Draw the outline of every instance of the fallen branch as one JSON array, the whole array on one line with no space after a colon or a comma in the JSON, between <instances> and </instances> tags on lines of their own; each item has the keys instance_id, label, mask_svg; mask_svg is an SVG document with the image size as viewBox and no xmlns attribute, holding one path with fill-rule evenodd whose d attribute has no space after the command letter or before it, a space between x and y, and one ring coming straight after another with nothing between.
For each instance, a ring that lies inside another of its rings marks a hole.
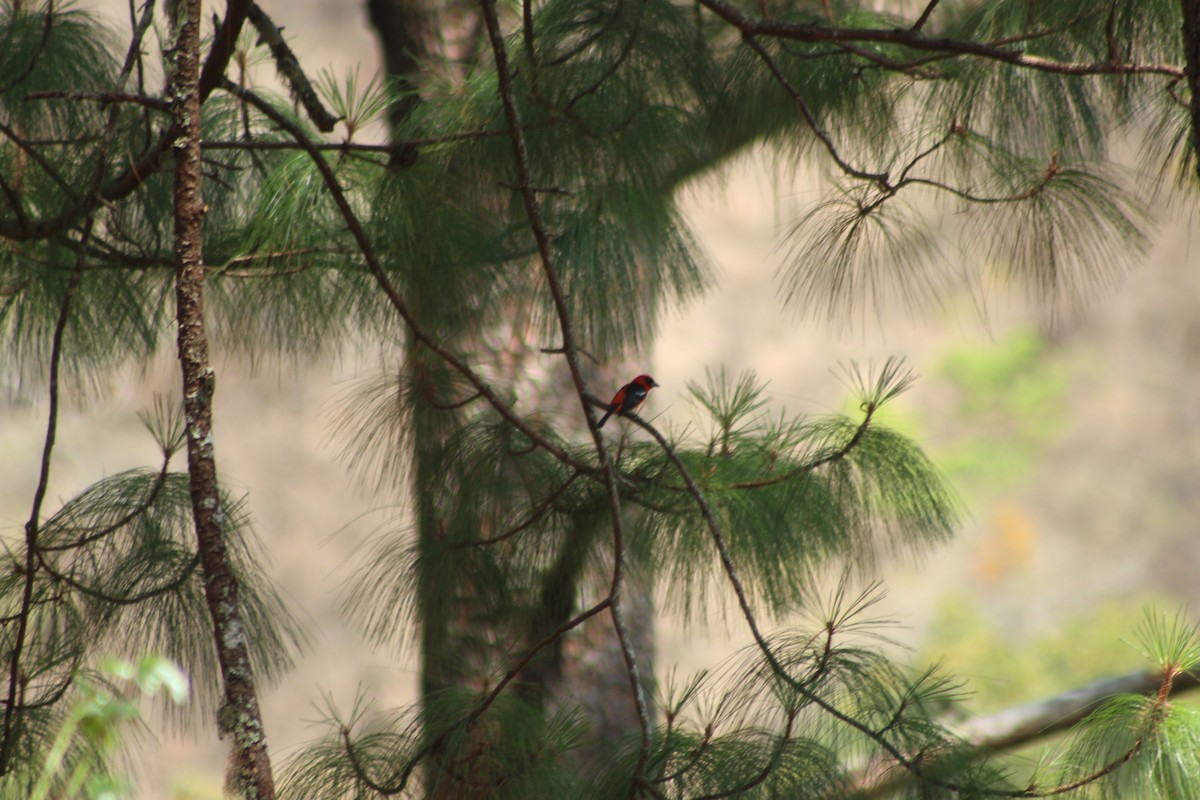
<instances>
[{"instance_id":1,"label":"fallen branch","mask_svg":"<svg viewBox=\"0 0 1200 800\"><path fill-rule=\"evenodd\" d=\"M982 749L999 750L1012 749L1064 731L1077 724L1104 702L1116 695L1127 694L1151 695L1157 692L1162 684L1162 674L1151 671L1141 671L1125 675L1103 678L1088 684L1045 699L973 719L953 727L971 744ZM1173 694L1200 687L1200 678L1191 673L1182 673L1173 680Z\"/></svg>"}]
</instances>

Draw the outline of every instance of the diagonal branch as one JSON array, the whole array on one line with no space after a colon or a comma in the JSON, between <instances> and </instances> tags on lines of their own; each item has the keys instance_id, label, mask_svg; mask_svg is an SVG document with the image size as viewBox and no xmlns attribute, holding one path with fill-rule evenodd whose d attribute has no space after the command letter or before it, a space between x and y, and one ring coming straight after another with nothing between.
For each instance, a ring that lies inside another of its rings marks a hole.
<instances>
[{"instance_id":1,"label":"diagonal branch","mask_svg":"<svg viewBox=\"0 0 1200 800\"><path fill-rule=\"evenodd\" d=\"M865 171L852 165L841 156L829 133L822 128L798 90L792 86L769 53L753 34L743 33L743 39L759 56L780 85L789 93L809 128L820 141L840 169L849 176L859 179L875 182L885 190L892 190L887 174Z\"/></svg>"},{"instance_id":2,"label":"diagonal branch","mask_svg":"<svg viewBox=\"0 0 1200 800\"><path fill-rule=\"evenodd\" d=\"M63 343L73 297L83 278L86 262L82 249L77 257L75 269L64 291L52 339L50 359L47 423L38 477L29 518L24 526L25 540L24 578L13 647L8 660L8 682L3 721L3 730L0 736L0 775L6 775L11 769L17 733L16 714L25 679L22 661L34 600L33 595L36 573L41 511L48 488L52 454L56 438L59 402L59 382ZM90 237L95 220L90 215L84 223L83 241Z\"/></svg>"},{"instance_id":3,"label":"diagonal branch","mask_svg":"<svg viewBox=\"0 0 1200 800\"><path fill-rule=\"evenodd\" d=\"M1062 61L1029 54L1000 42L985 42L925 36L920 29L888 28L856 28L810 23L797 23L767 18L749 16L727 0L698 0L701 4L741 32L744 37L762 36L811 43L865 43L895 45L918 51L951 56L971 57L1037 71L1066 75L1156 75L1177 79L1185 76L1185 69L1170 64L1129 62L1080 62ZM1186 4L1195 0L1183 0Z\"/></svg>"},{"instance_id":4,"label":"diagonal branch","mask_svg":"<svg viewBox=\"0 0 1200 800\"><path fill-rule=\"evenodd\" d=\"M570 476L541 502L531 510L524 520L508 530L490 537L467 542L455 546L459 548L489 546L508 540L540 522L553 508L554 504L573 484L580 476L580 472L572 472Z\"/></svg>"},{"instance_id":5,"label":"diagonal branch","mask_svg":"<svg viewBox=\"0 0 1200 800\"><path fill-rule=\"evenodd\" d=\"M237 42L248 16L252 0L227 0L225 16L219 28L214 34L210 51L199 77L198 89L201 103L219 86L225 75L225 71L236 48Z\"/></svg>"},{"instance_id":6,"label":"diagonal branch","mask_svg":"<svg viewBox=\"0 0 1200 800\"><path fill-rule=\"evenodd\" d=\"M150 490L144 498L114 522L94 530L83 529L75 540L66 543L38 545L38 554L74 550L104 538L121 529L151 509L157 500L167 481L170 456L167 456ZM67 532L60 529L56 532L61 533Z\"/></svg>"},{"instance_id":7,"label":"diagonal branch","mask_svg":"<svg viewBox=\"0 0 1200 800\"><path fill-rule=\"evenodd\" d=\"M1100 679L1088 684L1045 699L992 714L973 718L953 727L971 744L985 750L1009 750L1067 730L1081 721L1105 701L1116 695L1125 694L1150 695L1160 690L1164 676L1159 672L1140 671L1124 675ZM1191 672L1183 673L1174 679L1173 692L1178 693L1200 687L1200 677Z\"/></svg>"},{"instance_id":8,"label":"diagonal branch","mask_svg":"<svg viewBox=\"0 0 1200 800\"><path fill-rule=\"evenodd\" d=\"M939 0L929 0L926 6L921 13L910 29L912 32L919 32L924 26L939 3Z\"/></svg>"},{"instance_id":9,"label":"diagonal branch","mask_svg":"<svg viewBox=\"0 0 1200 800\"><path fill-rule=\"evenodd\" d=\"M172 34L166 56L168 94L174 105L174 248L177 261L175 283L178 336L177 356L181 373L192 512L208 610L212 621L214 642L223 685L223 705L217 721L219 733L230 738L230 760L227 786L248 800L272 800L275 796L274 776L268 752L239 598L239 588L225 543L225 513L220 496L213 435L214 371L210 363L203 300L204 268L202 252L202 221L207 208L202 199L200 46L201 0L181 0L171 6Z\"/></svg>"},{"instance_id":10,"label":"diagonal branch","mask_svg":"<svg viewBox=\"0 0 1200 800\"><path fill-rule=\"evenodd\" d=\"M284 39L280 28L270 19L257 3L251 1L248 10L248 18L272 53L278 71L283 76L297 101L304 107L310 118L320 131L327 133L333 130L339 119L327 110L321 102L290 47Z\"/></svg>"},{"instance_id":11,"label":"diagonal branch","mask_svg":"<svg viewBox=\"0 0 1200 800\"><path fill-rule=\"evenodd\" d=\"M772 672L801 697L841 723L863 735L897 765L914 778L953 792L960 792L969 787L952 780L944 779L927 772L922 764L923 752L912 754L905 753L884 735L886 730L878 730L849 713L843 711L790 673L782 663L761 631L720 525L703 492L671 445L655 427L634 414L626 414L628 418L648 432L656 441L680 474L697 505L717 549L723 569L733 589L746 624L758 649ZM1140 736L1129 751L1090 774L1057 786L1041 789L1034 786L1021 790L985 790L973 786L969 788L978 795L1005 798L1039 798L1064 794L1094 782L1110 774L1130 761L1141 749L1143 741ZM1156 704L1165 705L1174 681L1179 675L1168 672L1157 674Z\"/></svg>"},{"instance_id":12,"label":"diagonal branch","mask_svg":"<svg viewBox=\"0 0 1200 800\"><path fill-rule=\"evenodd\" d=\"M562 338L562 347L580 405L592 436L601 468L612 522L612 535L614 552L610 611L630 682L639 721L641 740L638 761L634 767L630 791L632 796L644 782L642 774L649 759L651 743L651 727L645 689L622 611L621 596L624 577L624 539L623 518L615 468L600 430L596 427L587 389L579 363L579 356L565 294L556 270L549 236L542 219L535 184L530 173L528 152L508 66L505 46L498 19L495 0L480 0L494 55L498 86L509 130L520 191L529 226L536 241L543 272L553 300Z\"/></svg>"},{"instance_id":13,"label":"diagonal branch","mask_svg":"<svg viewBox=\"0 0 1200 800\"><path fill-rule=\"evenodd\" d=\"M127 595L114 595L86 584L55 568L39 552L38 560L41 567L53 578L89 597L110 605L123 606L135 605L165 594L176 591L184 585L191 577L199 563L199 555L193 555L188 561L179 575L158 586Z\"/></svg>"},{"instance_id":14,"label":"diagonal branch","mask_svg":"<svg viewBox=\"0 0 1200 800\"><path fill-rule=\"evenodd\" d=\"M587 475L597 475L597 468L580 460L555 442L543 435L518 414L488 382L435 336L420 326L404 298L385 272L376 252L334 171L316 143L301 128L252 91L226 80L221 86L224 90L248 102L296 140L312 160L358 248L369 271L380 287L390 304L403 321L413 337L462 375L502 418L539 447L545 450L562 463Z\"/></svg>"},{"instance_id":15,"label":"diagonal branch","mask_svg":"<svg viewBox=\"0 0 1200 800\"><path fill-rule=\"evenodd\" d=\"M392 796L402 793L417 766L444 745L453 732L461 728L468 728L476 723L510 684L542 650L552 645L569 632L598 614L611 607L612 595L563 623L527 651L480 701L473 711L464 718L450 725L419 750L401 770L394 783L385 784L369 775L357 754L350 738L350 730L343 726L340 732L345 750L356 777L374 791L385 796Z\"/></svg>"}]
</instances>

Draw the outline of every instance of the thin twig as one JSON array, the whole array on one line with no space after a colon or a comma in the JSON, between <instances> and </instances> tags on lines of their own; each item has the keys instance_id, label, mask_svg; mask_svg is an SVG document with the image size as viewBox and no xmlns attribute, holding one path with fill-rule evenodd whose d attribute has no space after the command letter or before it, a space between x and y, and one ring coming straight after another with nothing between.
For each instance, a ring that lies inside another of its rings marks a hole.
<instances>
[{"instance_id":1,"label":"thin twig","mask_svg":"<svg viewBox=\"0 0 1200 800\"><path fill-rule=\"evenodd\" d=\"M577 353L572 322L561 283L555 267L550 238L544 225L529 165L529 158L497 13L495 0L480 0L494 55L498 88L509 130L516 170L528 223L537 244L543 272L555 306L565 357L584 416L591 432L601 468L612 522L613 558L610 611L631 686L640 727L641 743L630 786L631 798L644 782L642 774L649 759L651 740L649 712L644 687L630 637L622 616L621 595L624 577L624 524L614 465L609 457L604 439L595 423Z\"/></svg>"},{"instance_id":2,"label":"thin twig","mask_svg":"<svg viewBox=\"0 0 1200 800\"><path fill-rule=\"evenodd\" d=\"M845 174L858 179L874 182L886 190L891 188L887 173L869 172L856 167L843 158L829 133L820 125L800 93L788 80L766 49L753 35L745 34L744 40L759 56L780 85L789 93L809 128L822 144L838 166Z\"/></svg>"},{"instance_id":3,"label":"thin twig","mask_svg":"<svg viewBox=\"0 0 1200 800\"><path fill-rule=\"evenodd\" d=\"M573 109L576 104L585 97L593 94L601 88L617 71L625 62L632 53L641 32L641 19L646 3L638 3L636 7L636 17L632 22L632 29L622 47L621 51L613 61L597 78L594 82L577 92L565 105L566 110Z\"/></svg>"},{"instance_id":4,"label":"thin twig","mask_svg":"<svg viewBox=\"0 0 1200 800\"><path fill-rule=\"evenodd\" d=\"M393 784L384 784L370 777L355 752L348 727L341 728L343 748L347 754L356 777L374 791L389 797L403 792L416 767L445 744L453 732L462 728L470 728L482 717L506 688L542 650L552 645L567 633L610 607L613 600L610 596L558 626L555 630L531 647L521 659L517 661L468 715L450 725L416 752L401 770Z\"/></svg>"},{"instance_id":5,"label":"thin twig","mask_svg":"<svg viewBox=\"0 0 1200 800\"><path fill-rule=\"evenodd\" d=\"M512 538L536 524L553 508L553 504L561 497L580 476L580 472L573 472L563 483L552 492L528 514L525 520L506 531L495 536L459 544L455 546L461 548L494 545Z\"/></svg>"},{"instance_id":6,"label":"thin twig","mask_svg":"<svg viewBox=\"0 0 1200 800\"><path fill-rule=\"evenodd\" d=\"M67 574L59 571L46 560L43 554L38 552L39 565L56 580L60 581L83 594L107 604L124 606L135 605L179 589L190 579L200 562L198 554L194 554L178 576L165 583L153 588L140 591L136 594L121 596L108 593L83 583Z\"/></svg>"},{"instance_id":7,"label":"thin twig","mask_svg":"<svg viewBox=\"0 0 1200 800\"><path fill-rule=\"evenodd\" d=\"M920 762L922 753L911 756L902 751L878 730L838 708L794 676L785 668L761 631L722 530L703 492L673 448L657 429L635 414L627 414L628 418L648 432L657 442L684 480L698 507L717 549L723 569L733 589L745 621L755 643L773 673L800 696L832 717L868 738L899 766L917 778L943 789L960 793L965 787L955 782L926 773ZM1133 758L1143 744L1140 736L1132 748L1114 761L1083 777L1048 789L1029 788L1022 790L987 790L971 787L977 794L1005 798L1036 798L1053 796L1066 793L1105 777ZM1163 686L1169 694L1171 676L1163 675ZM1164 690L1160 688L1158 702L1166 703Z\"/></svg>"},{"instance_id":8,"label":"thin twig","mask_svg":"<svg viewBox=\"0 0 1200 800\"><path fill-rule=\"evenodd\" d=\"M59 382L64 340L72 299L82 280L87 261L81 252L77 257L75 269L65 288L52 338L49 369L47 422L38 477L29 517L24 527L25 537L25 559L21 603L9 661L7 695L3 721L3 732L0 741L0 776L10 772L16 737L16 713L18 694L24 681L24 672L21 665L33 604L33 590L37 577L36 573L41 510L48 489L52 455L56 437L59 405ZM83 239L90 236L95 220L92 215L84 222Z\"/></svg>"},{"instance_id":9,"label":"thin twig","mask_svg":"<svg viewBox=\"0 0 1200 800\"><path fill-rule=\"evenodd\" d=\"M592 353L582 348L577 347L576 350L579 354L587 358L595 364L599 366L601 363ZM540 348L539 352L546 354L565 354L565 348ZM601 406L607 408L606 404Z\"/></svg>"},{"instance_id":10,"label":"thin twig","mask_svg":"<svg viewBox=\"0 0 1200 800\"><path fill-rule=\"evenodd\" d=\"M118 104L132 104L167 113L171 110L170 104L166 101L159 98L123 92L97 92L75 91L45 90L30 93L25 96L26 100L54 99L81 100L93 101L103 105Z\"/></svg>"},{"instance_id":11,"label":"thin twig","mask_svg":"<svg viewBox=\"0 0 1200 800\"><path fill-rule=\"evenodd\" d=\"M97 530L80 535L77 539L69 543L45 545L39 545L39 554L78 549L86 545L107 537L122 528L147 511L153 506L166 482L170 458L169 454L164 459L162 467L156 478L151 490L144 499L114 522Z\"/></svg>"},{"instance_id":12,"label":"thin twig","mask_svg":"<svg viewBox=\"0 0 1200 800\"><path fill-rule=\"evenodd\" d=\"M589 475L597 474L597 467L585 463L542 434L516 413L512 407L476 372L437 338L420 326L404 298L385 272L376 252L327 159L301 128L252 91L226 80L222 86L224 90L250 103L298 142L313 161L358 248L369 271L414 338L437 355L465 378L508 423L564 464Z\"/></svg>"},{"instance_id":13,"label":"thin twig","mask_svg":"<svg viewBox=\"0 0 1200 800\"><path fill-rule=\"evenodd\" d=\"M435 399L431 396L427 396L423 399L432 407L441 410L456 410L462 408L483 397L480 392L475 392L462 400L450 402L443 402Z\"/></svg>"},{"instance_id":14,"label":"thin twig","mask_svg":"<svg viewBox=\"0 0 1200 800\"><path fill-rule=\"evenodd\" d=\"M23 138L15 129L0 121L0 132L37 163L50 179L61 188L66 196L76 203L83 203L85 199L78 195L72 183L62 176L55 166L48 161L42 153ZM30 229L34 227L26 223L24 229ZM5 235L0 230L0 236Z\"/></svg>"},{"instance_id":15,"label":"thin twig","mask_svg":"<svg viewBox=\"0 0 1200 800\"><path fill-rule=\"evenodd\" d=\"M784 730L776 742L768 759L759 772L743 783L725 791L697 796L693 800L719 800L743 795L766 781L777 767L784 753L791 741L798 712L795 708L787 711L787 719Z\"/></svg>"}]
</instances>

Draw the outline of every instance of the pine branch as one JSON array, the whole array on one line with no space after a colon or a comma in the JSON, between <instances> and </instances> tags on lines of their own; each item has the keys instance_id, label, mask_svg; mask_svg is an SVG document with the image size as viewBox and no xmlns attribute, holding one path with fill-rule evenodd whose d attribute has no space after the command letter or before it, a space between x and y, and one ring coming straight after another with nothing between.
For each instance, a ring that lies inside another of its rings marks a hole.
<instances>
[{"instance_id":1,"label":"pine branch","mask_svg":"<svg viewBox=\"0 0 1200 800\"><path fill-rule=\"evenodd\" d=\"M509 130L521 196L529 226L536 241L543 272L553 300L562 339L562 347L578 399L592 436L602 471L612 524L613 566L609 608L629 678L639 721L641 740L638 760L633 770L630 789L631 795L645 782L643 772L649 759L651 744L651 726L645 690L629 633L623 618L622 597L625 551L624 518L621 507L615 466L608 456L607 446L594 418L581 368L571 319L564 291L555 267L550 238L544 225L533 180L530 171L528 153L508 66L504 41L499 24L495 0L481 0L481 6L494 56L499 90Z\"/></svg>"},{"instance_id":2,"label":"pine branch","mask_svg":"<svg viewBox=\"0 0 1200 800\"><path fill-rule=\"evenodd\" d=\"M48 488L52 456L57 430L59 402L59 376L63 352L63 342L73 297L83 278L86 262L82 252L77 256L75 269L65 289L52 339L49 376L47 423L37 485L35 489L30 515L24 527L25 539L25 558L21 601L16 622L15 638L8 665L8 684L0 743L0 776L8 774L13 768L12 758L19 726L16 719L18 704L23 705L23 693L27 678L22 667L22 659L34 602L33 592L36 579L41 510ZM84 224L83 239L90 237L95 217L89 216Z\"/></svg>"},{"instance_id":3,"label":"pine branch","mask_svg":"<svg viewBox=\"0 0 1200 800\"><path fill-rule=\"evenodd\" d=\"M257 3L250 1L248 11L248 18L270 50L275 61L279 73L283 76L296 100L304 107L310 118L320 131L327 133L333 130L339 119L326 109L317 95L294 54L283 37L281 30L266 14Z\"/></svg>"},{"instance_id":4,"label":"pine branch","mask_svg":"<svg viewBox=\"0 0 1200 800\"><path fill-rule=\"evenodd\" d=\"M107 537L128 525L153 507L166 483L171 455L167 454L151 488L144 499L133 507L128 512L112 523L96 530L83 532L73 541L61 544L51 544L39 545L37 550L40 559L42 554L78 549ZM59 530L60 534L68 532Z\"/></svg>"},{"instance_id":5,"label":"pine branch","mask_svg":"<svg viewBox=\"0 0 1200 800\"><path fill-rule=\"evenodd\" d=\"M172 7L172 33L167 56L168 95L173 100L175 165L174 190L178 355L182 376L189 477L198 554L203 571L205 595L213 625L215 647L224 685L224 704L218 716L218 730L231 740L230 788L250 800L272 800L275 795L274 777L267 749L235 578L224 538L225 515L219 491L213 439L213 397L216 377L209 360L203 304L204 268L202 254L202 220L206 210L202 197L200 32L201 0L183 0Z\"/></svg>"},{"instance_id":6,"label":"pine branch","mask_svg":"<svg viewBox=\"0 0 1200 800\"><path fill-rule=\"evenodd\" d=\"M119 89L123 89L129 77L136 67L138 74L138 96L145 96L144 73L142 61L143 55L142 43L148 30L153 22L154 10L156 4L155 0L145 0L140 18L134 19L134 7L130 5L130 20L132 28L132 33L120 74L117 85ZM148 112L145 116L146 126L150 125Z\"/></svg>"},{"instance_id":7,"label":"pine branch","mask_svg":"<svg viewBox=\"0 0 1200 800\"><path fill-rule=\"evenodd\" d=\"M1171 697L1200 687L1200 676L1192 672L1173 673L1168 671L1142 671L1100 679L1045 699L949 725L973 749L967 756L973 759L986 759L998 751L1013 750L1072 729L1109 701L1123 695L1139 695L1153 699L1156 706L1164 706ZM1136 754L1141 745L1140 737L1132 747L1100 768L1072 781L1044 789L1032 786L1023 793L1002 795L1009 797L1045 797L1068 793L1104 777L1120 767ZM891 773L878 780L866 779L867 769L851 782L860 788L862 798L891 797L911 781L913 777Z\"/></svg>"},{"instance_id":8,"label":"pine branch","mask_svg":"<svg viewBox=\"0 0 1200 800\"><path fill-rule=\"evenodd\" d=\"M157 173L171 151L178 132L171 126L160 133L132 162L122 173L92 191L55 216L33 222L0 218L0 237L18 241L45 240L69 228L80 218L92 214L99 206L123 199L139 189L148 178ZM249 0L229 0L226 15L204 65L198 88L202 104L223 78L246 16ZM140 42L149 24L154 3L148 1L128 50L123 73L140 61ZM47 11L46 31L48 35L54 10L53 3Z\"/></svg>"},{"instance_id":9,"label":"pine branch","mask_svg":"<svg viewBox=\"0 0 1200 800\"><path fill-rule=\"evenodd\" d=\"M86 584L54 568L40 552L37 558L41 567L54 579L63 583L88 597L113 606L126 606L138 604L178 590L190 579L199 563L199 556L195 555L190 559L180 574L161 585L140 591L136 594L118 596Z\"/></svg>"},{"instance_id":10,"label":"pine branch","mask_svg":"<svg viewBox=\"0 0 1200 800\"><path fill-rule=\"evenodd\" d=\"M874 420L875 415L884 402L904 390L912 376L902 376L905 386L886 398L867 399L863 406L864 413L863 418L843 444L780 474L708 486L710 491L738 491L760 489L779 485L792 480L801 475L815 471L821 467L848 458L860 444ZM688 486L657 481L653 487L681 493L691 493ZM609 404L592 395L588 395L588 400L594 407L607 408ZM632 412L625 415L644 427L650 425ZM890 358L887 364L899 363Z\"/></svg>"},{"instance_id":11,"label":"pine branch","mask_svg":"<svg viewBox=\"0 0 1200 800\"><path fill-rule=\"evenodd\" d=\"M838 708L811 688L809 679L799 679L788 671L771 645L762 633L720 525L703 492L671 445L655 427L630 412L627 417L652 436L680 474L695 502L716 546L724 572L734 591L745 623L771 671L802 698L838 721L866 737L894 764L900 767L913 778L952 792L962 792L968 787L956 781L944 779L929 772L922 763L924 751L913 754L904 752L886 737L887 730L894 725L894 720L880 730ZM974 786L969 787L977 795L1004 798L1039 798L1064 794L1101 779L1130 761L1140 750L1143 740L1140 736L1132 748L1115 760L1088 774L1049 788L1030 787L1022 790L992 790ZM1177 680L1179 673L1168 671L1157 675L1154 690L1155 701L1159 706L1166 705L1173 681Z\"/></svg>"},{"instance_id":12,"label":"pine branch","mask_svg":"<svg viewBox=\"0 0 1200 800\"><path fill-rule=\"evenodd\" d=\"M786 749L791 744L798 713L798 709L787 709L784 729L778 738L773 749L766 762L758 773L740 785L721 792L697 796L692 800L722 800L739 797L760 785L770 777L773 771L777 768Z\"/></svg>"},{"instance_id":13,"label":"pine branch","mask_svg":"<svg viewBox=\"0 0 1200 800\"><path fill-rule=\"evenodd\" d=\"M754 35L743 32L743 38L746 43L761 59L776 80L792 98L811 132L817 137L840 170L848 176L877 184L885 190L892 190L887 174L867 171L852 165L842 156L828 132L823 129L800 93L786 78L772 57Z\"/></svg>"},{"instance_id":14,"label":"pine branch","mask_svg":"<svg viewBox=\"0 0 1200 800\"><path fill-rule=\"evenodd\" d=\"M983 42L925 36L919 28L855 28L809 23L795 23L766 18L748 16L727 0L698 0L702 5L733 26L745 37L763 36L807 43L866 43L896 45L919 51L948 56L967 56L983 60L999 62L1026 69L1063 75L1157 75L1174 79L1184 78L1188 70L1169 64L1150 64L1135 62L1071 62L1030 55L1021 50L1008 47L1005 40ZM1192 4L1196 0L1184 0Z\"/></svg>"},{"instance_id":15,"label":"pine branch","mask_svg":"<svg viewBox=\"0 0 1200 800\"><path fill-rule=\"evenodd\" d=\"M519 416L489 383L437 337L420 326L404 298L384 270L376 252L335 173L317 145L301 128L252 91L226 80L221 87L234 96L247 101L292 137L311 158L357 246L372 276L391 305L414 338L437 355L468 381L501 417L539 447L545 450L565 465L588 475L597 475L597 468L580 460L535 429Z\"/></svg>"},{"instance_id":16,"label":"pine branch","mask_svg":"<svg viewBox=\"0 0 1200 800\"><path fill-rule=\"evenodd\" d=\"M463 729L469 730L492 706L509 685L541 651L557 642L566 634L591 618L612 607L612 595L560 625L540 641L534 644L505 674L466 717L449 725L439 734L431 739L403 766L394 782L386 783L369 775L355 749L348 726L342 726L339 732L344 751L349 759L356 778L381 795L394 796L404 791L413 772L423 761L443 747L454 732Z\"/></svg>"}]
</instances>

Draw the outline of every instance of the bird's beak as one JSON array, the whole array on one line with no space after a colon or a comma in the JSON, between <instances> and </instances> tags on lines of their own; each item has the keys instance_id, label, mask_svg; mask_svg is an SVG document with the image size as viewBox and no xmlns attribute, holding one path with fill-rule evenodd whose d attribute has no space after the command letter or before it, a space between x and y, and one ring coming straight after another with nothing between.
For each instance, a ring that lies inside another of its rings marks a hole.
<instances>
[{"instance_id":1,"label":"bird's beak","mask_svg":"<svg viewBox=\"0 0 1200 800\"><path fill-rule=\"evenodd\" d=\"M658 385L653 379L650 379L650 385L655 388L659 387L659 383Z\"/></svg>"}]
</instances>

